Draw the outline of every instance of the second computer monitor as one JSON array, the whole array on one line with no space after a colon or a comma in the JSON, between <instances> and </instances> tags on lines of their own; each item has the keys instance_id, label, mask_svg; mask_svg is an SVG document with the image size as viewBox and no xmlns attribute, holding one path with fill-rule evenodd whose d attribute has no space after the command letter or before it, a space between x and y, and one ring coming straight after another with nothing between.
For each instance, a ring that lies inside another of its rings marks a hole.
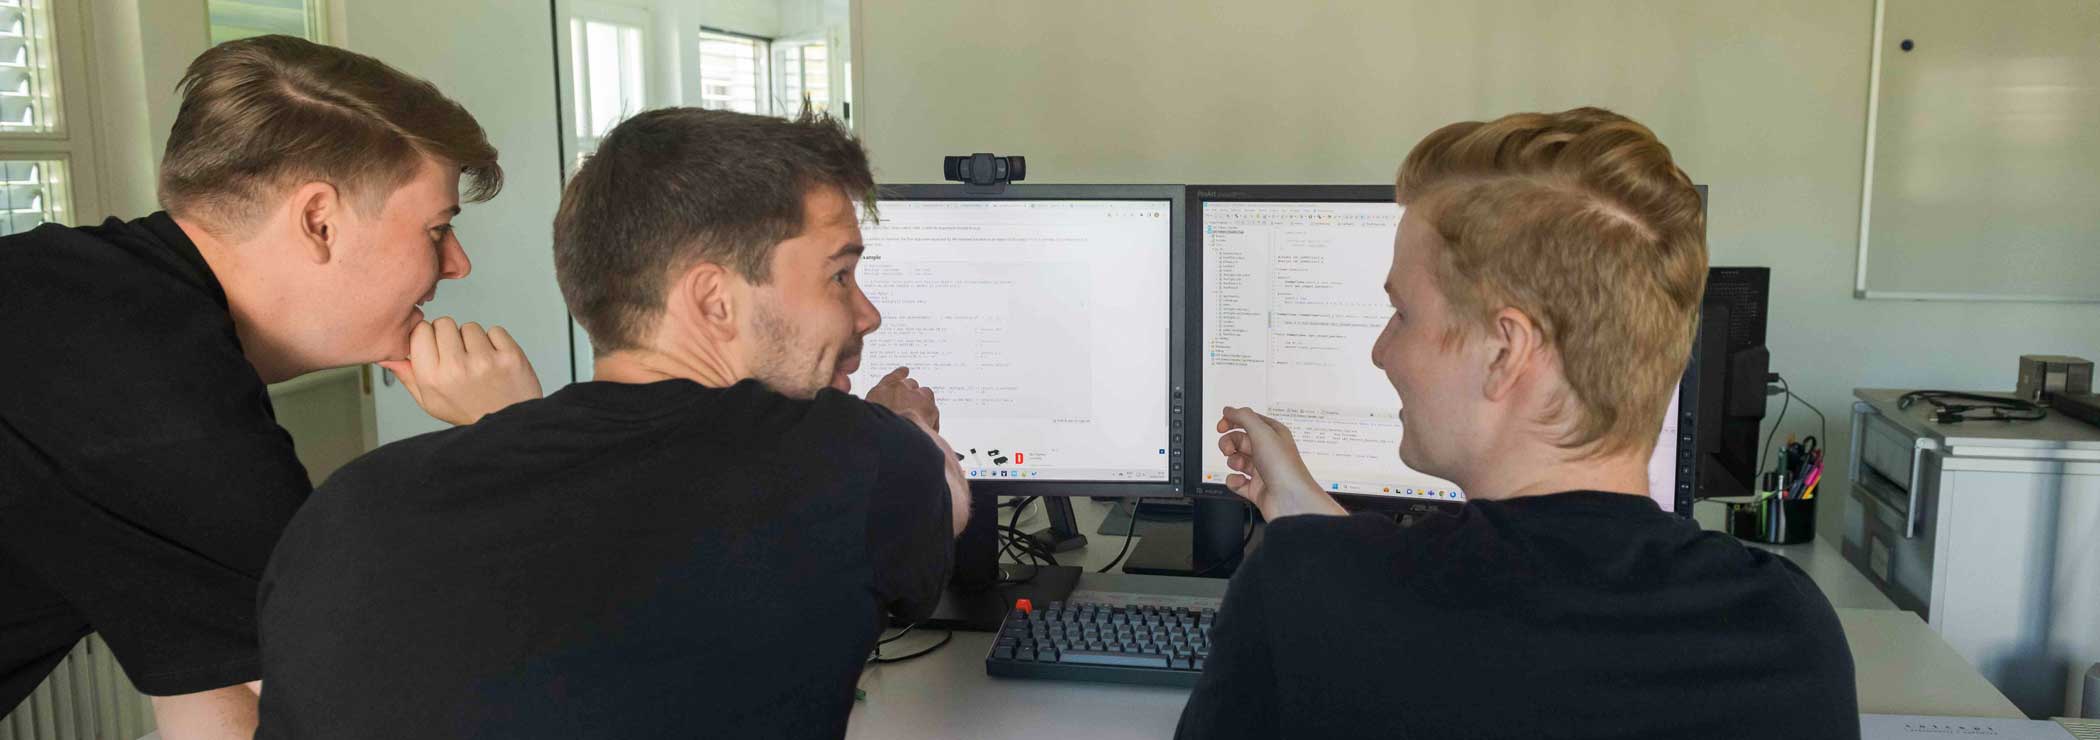
<instances>
[{"instance_id":1,"label":"second computer monitor","mask_svg":"<svg viewBox=\"0 0 2100 740\"><path fill-rule=\"evenodd\" d=\"M944 436L956 450L975 491L1008 495L1178 496L1182 457L1176 405L1182 366L1180 354L1182 186L1016 185L993 193L958 185L907 185L882 188L872 218L864 215L861 226L865 251L855 277L883 318L879 329L865 338L861 366L851 377L856 393L863 393L898 365L936 393Z\"/></svg>"},{"instance_id":2,"label":"second computer monitor","mask_svg":"<svg viewBox=\"0 0 2100 740\"><path fill-rule=\"evenodd\" d=\"M1461 504L1465 496L1456 484L1409 468L1397 456L1403 427L1398 396L1383 372L1371 364L1371 347L1394 312L1382 288L1402 212L1391 186L1192 186L1187 200L1195 255L1192 306L1199 342L1190 361L1201 370L1200 402L1184 429L1200 449L1190 483L1193 491L1222 493L1228 473L1214 426L1222 406L1248 406L1288 424L1311 472L1332 494L1419 509ZM1684 413L1674 396L1650 464L1650 494L1664 510L1688 509L1689 489L1680 485L1679 428ZM1437 434L1436 429L1406 428L1406 434Z\"/></svg>"}]
</instances>

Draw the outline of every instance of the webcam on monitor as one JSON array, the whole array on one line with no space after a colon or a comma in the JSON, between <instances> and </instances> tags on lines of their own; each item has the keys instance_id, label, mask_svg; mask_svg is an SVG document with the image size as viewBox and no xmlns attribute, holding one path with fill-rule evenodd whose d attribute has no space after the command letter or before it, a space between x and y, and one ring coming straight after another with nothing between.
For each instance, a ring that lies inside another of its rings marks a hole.
<instances>
[{"instance_id":1,"label":"webcam on monitor","mask_svg":"<svg viewBox=\"0 0 2100 740\"><path fill-rule=\"evenodd\" d=\"M1007 183L1024 180L1026 172L1025 158L1021 156L999 156L989 153L978 153L968 156L944 156L944 179L978 187L1001 186Z\"/></svg>"}]
</instances>

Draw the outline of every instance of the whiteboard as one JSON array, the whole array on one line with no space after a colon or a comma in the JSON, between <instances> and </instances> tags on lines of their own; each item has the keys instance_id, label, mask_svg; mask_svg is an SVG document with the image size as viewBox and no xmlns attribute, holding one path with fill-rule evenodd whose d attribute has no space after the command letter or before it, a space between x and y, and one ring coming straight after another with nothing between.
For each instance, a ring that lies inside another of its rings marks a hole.
<instances>
[{"instance_id":1,"label":"whiteboard","mask_svg":"<svg viewBox=\"0 0 2100 740\"><path fill-rule=\"evenodd\" d=\"M2100 3L2089 0L1877 0L1856 294L1867 299L2100 302Z\"/></svg>"}]
</instances>

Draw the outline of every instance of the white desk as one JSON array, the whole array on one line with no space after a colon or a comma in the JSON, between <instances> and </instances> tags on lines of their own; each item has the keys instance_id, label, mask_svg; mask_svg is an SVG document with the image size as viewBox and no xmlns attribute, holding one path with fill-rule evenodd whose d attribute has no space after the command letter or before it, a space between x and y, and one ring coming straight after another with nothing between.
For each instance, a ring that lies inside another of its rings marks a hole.
<instances>
[{"instance_id":1,"label":"white desk","mask_svg":"<svg viewBox=\"0 0 2100 740\"><path fill-rule=\"evenodd\" d=\"M992 678L985 674L983 660L991 645L991 634L958 632L945 648L910 662L870 667L860 683L868 696L852 710L848 738L917 740L930 737L1148 739L1171 737L1189 693L1186 689ZM2025 716L1914 614L1898 610L1823 541L1812 544L1770 548L1795 560L1825 591L1837 609L1855 660L1860 712L2021 718ZM1062 560L1089 566L1079 586L1083 590L1222 597L1225 580L1092 573L1121 550L1122 538L1093 534L1106 507L1083 499L1074 506L1091 546ZM908 653L939 636L915 634L885 649Z\"/></svg>"},{"instance_id":2,"label":"white desk","mask_svg":"<svg viewBox=\"0 0 2100 740\"><path fill-rule=\"evenodd\" d=\"M1848 608L1894 610L1900 608L1845 559L1833 542L1836 532L1828 539L1820 534L1814 542L1796 545L1761 545L1744 543L1749 546L1783 555L1791 560L1815 581L1833 606L1840 609ZM1718 530L1726 509L1721 504L1701 501L1695 507L1695 518L1706 530Z\"/></svg>"},{"instance_id":3,"label":"white desk","mask_svg":"<svg viewBox=\"0 0 2100 740\"><path fill-rule=\"evenodd\" d=\"M930 655L910 662L872 667L861 680L867 699L855 705L846 737L860 740L944 738L1044 738L1100 740L1171 737L1189 693L1187 689L995 678L986 676L983 661L991 645L991 633L957 633L949 645ZM1977 716L2022 718L2026 716L1912 613L1890 609L1839 608L1838 612L1854 656L1860 711L1869 713ZM1172 589L1193 579L1090 574L1081 581L1082 589L1145 592ZM895 647L902 652L924 645L913 636Z\"/></svg>"}]
</instances>

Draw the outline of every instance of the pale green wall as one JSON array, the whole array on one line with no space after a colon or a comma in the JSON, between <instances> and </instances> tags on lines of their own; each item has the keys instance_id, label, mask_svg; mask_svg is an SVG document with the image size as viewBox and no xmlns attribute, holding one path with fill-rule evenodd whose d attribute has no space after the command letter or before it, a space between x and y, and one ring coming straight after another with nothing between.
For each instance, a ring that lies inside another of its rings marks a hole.
<instances>
[{"instance_id":1,"label":"pale green wall","mask_svg":"<svg viewBox=\"0 0 2100 740\"><path fill-rule=\"evenodd\" d=\"M165 0L88 0L83 4L90 55L90 83L84 92L94 100L93 125L98 146L102 199L98 213L82 213L83 221L98 221L107 214L131 218L159 209L156 193L157 167L180 102L174 88L191 60L209 47L207 17L203 0L180 2Z\"/></svg>"},{"instance_id":2,"label":"pale green wall","mask_svg":"<svg viewBox=\"0 0 2100 740\"><path fill-rule=\"evenodd\" d=\"M358 0L346 4L341 32L346 48L373 56L409 74L425 78L476 116L499 153L506 180L501 194L487 203L465 205L455 224L474 268L467 279L440 283L437 300L424 308L429 316L502 325L518 340L549 392L568 382L568 320L554 277L549 233L560 190L560 131L557 120L554 37L548 0L490 0L486 2L431 2L427 0ZM399 384L377 388L378 435L384 443L445 426L422 412Z\"/></svg>"},{"instance_id":3,"label":"pale green wall","mask_svg":"<svg viewBox=\"0 0 2100 740\"><path fill-rule=\"evenodd\" d=\"M1421 136L1447 122L1592 104L1619 110L1655 128L1695 180L1712 186L1710 241L1713 263L1768 265L1775 271L1770 343L1776 369L1829 415L1841 451L1851 387L1860 386L2011 388L2018 354L2049 351L2100 358L2100 306L1867 302L1852 299L1872 21L1872 0L1640 1L1388 0L1377 2L863 0L857 118L882 179L893 182L937 181L940 156L981 151L1026 154L1034 182L1390 182L1397 163ZM1813 432L1812 416L1789 414L1788 431ZM1819 511L1825 535L1835 534L1837 507Z\"/></svg>"}]
</instances>

